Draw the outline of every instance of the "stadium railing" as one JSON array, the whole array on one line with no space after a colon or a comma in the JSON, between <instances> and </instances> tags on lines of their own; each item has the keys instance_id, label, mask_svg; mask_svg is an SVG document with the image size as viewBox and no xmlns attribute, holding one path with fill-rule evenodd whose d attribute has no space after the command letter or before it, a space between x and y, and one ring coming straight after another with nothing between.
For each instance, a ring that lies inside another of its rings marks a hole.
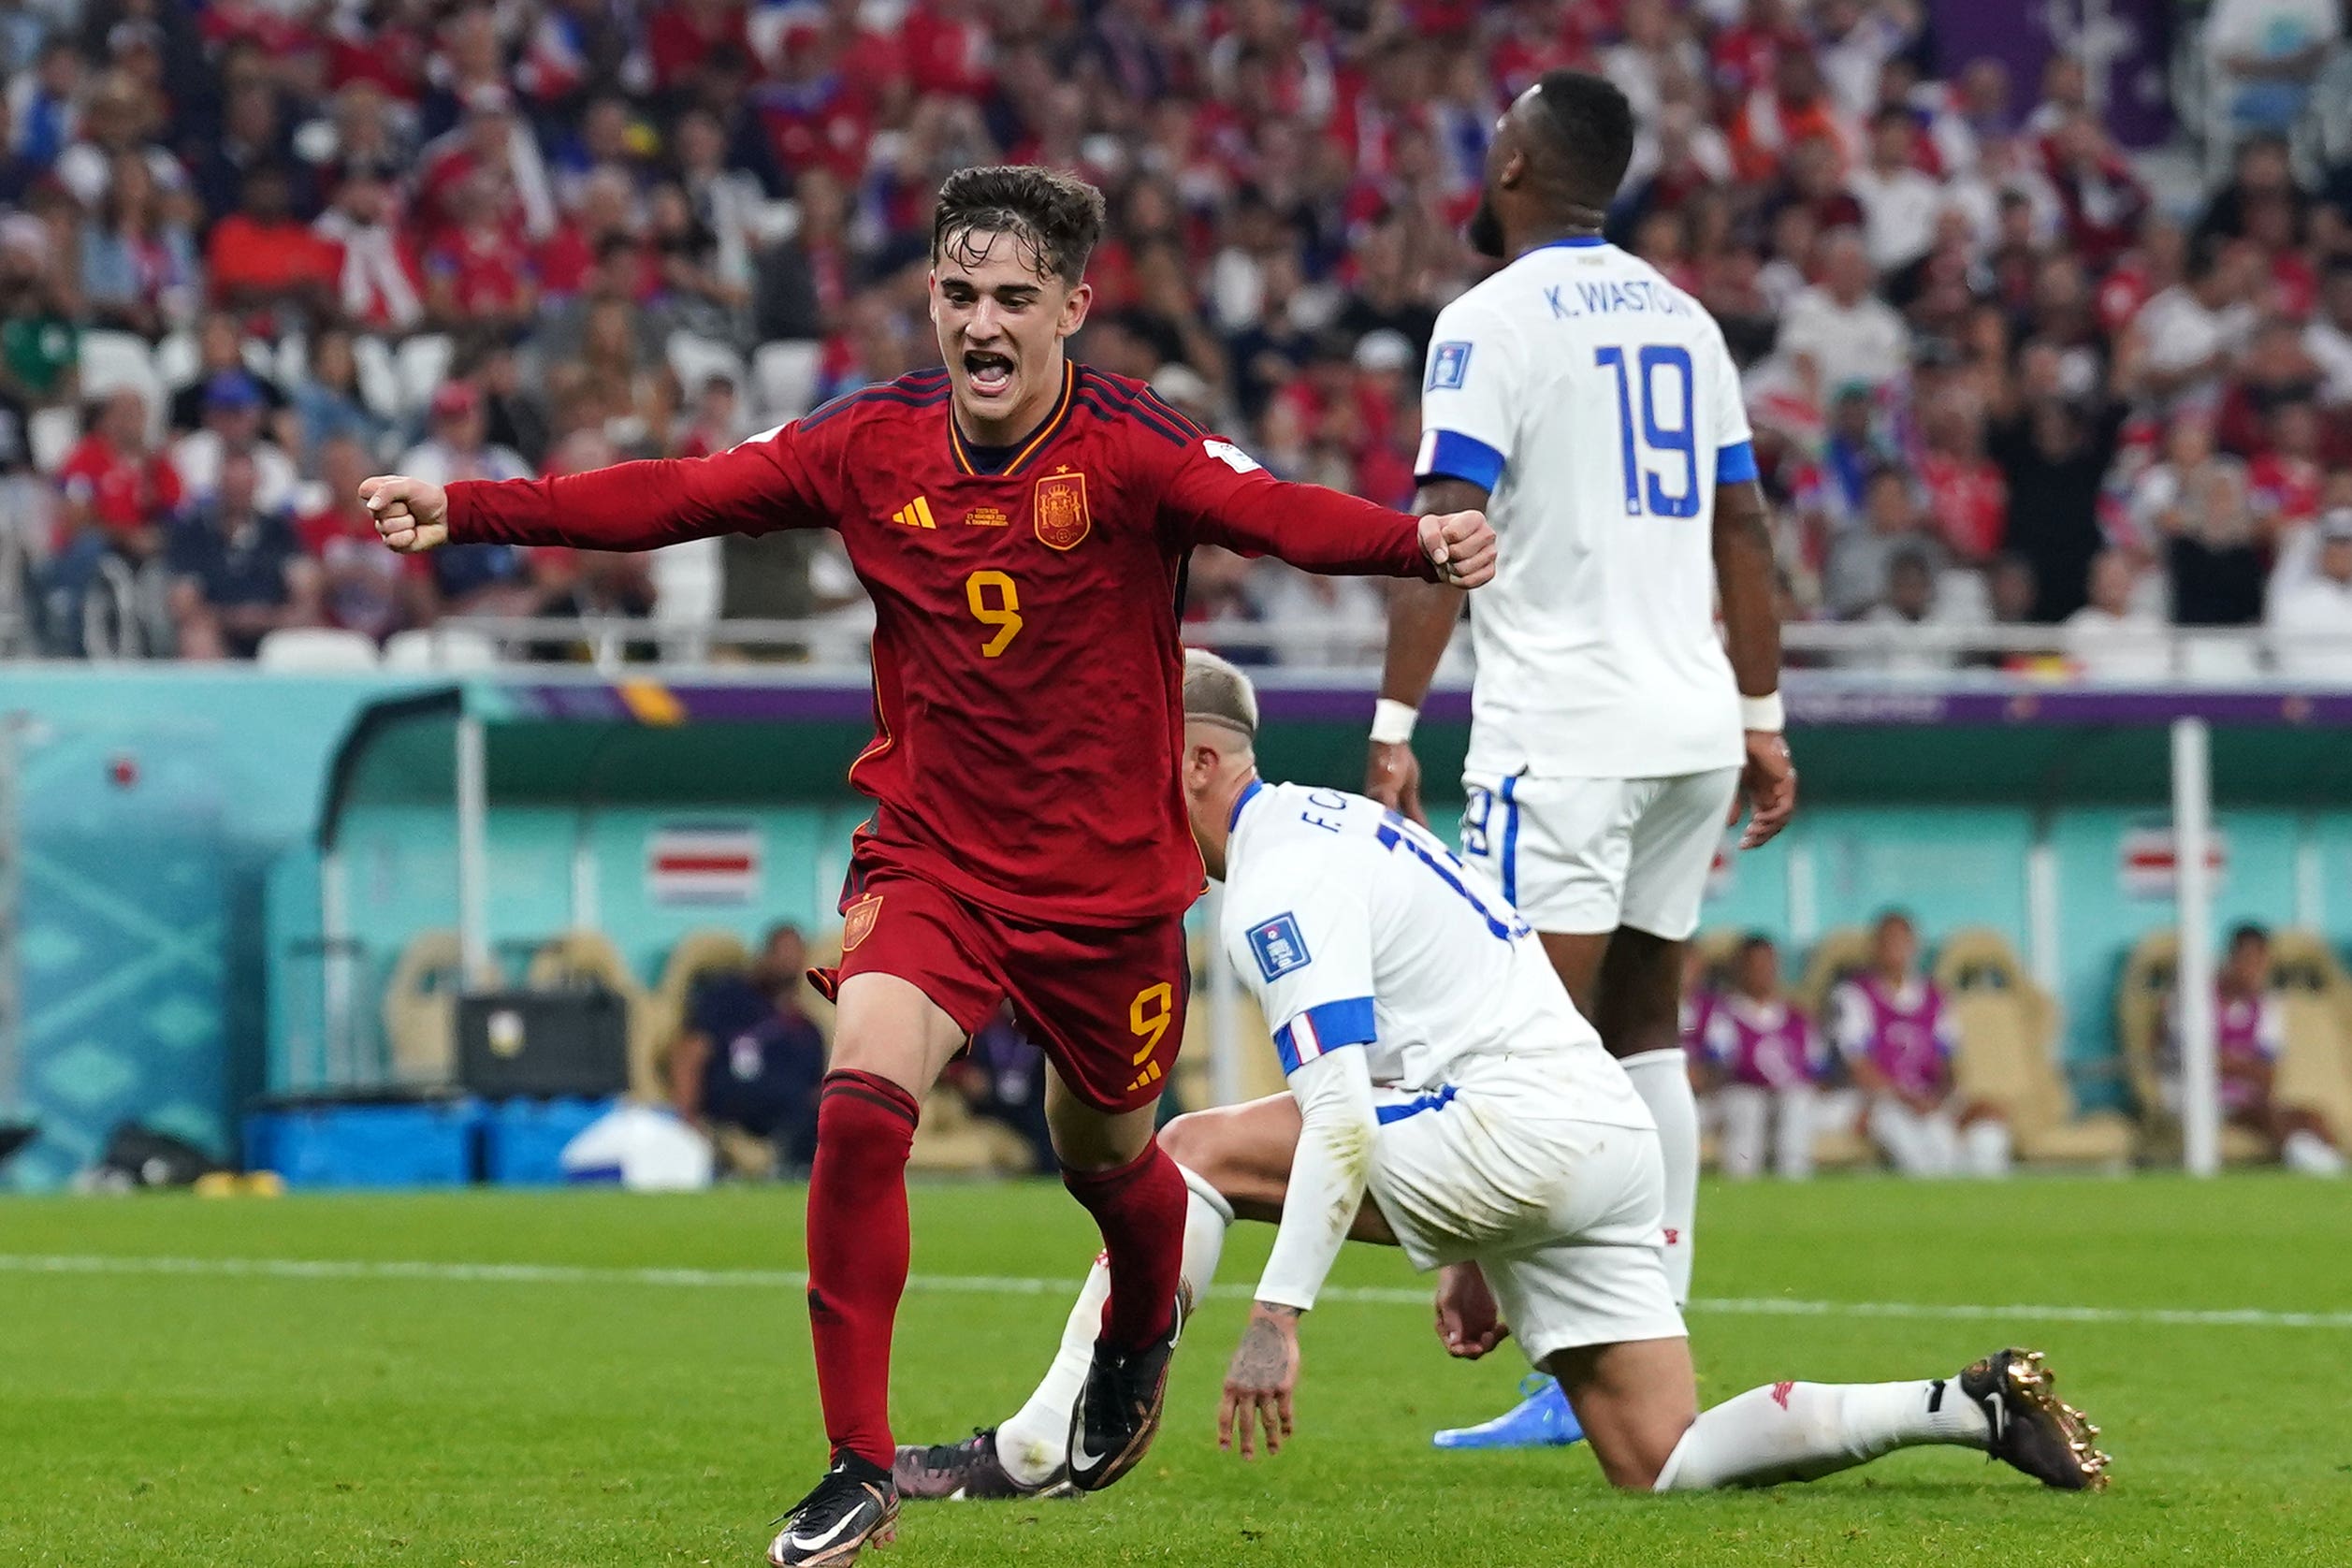
<instances>
[{"instance_id":1,"label":"stadium railing","mask_svg":"<svg viewBox=\"0 0 2352 1568\"><path fill-rule=\"evenodd\" d=\"M1784 653L1790 664L1946 681L1976 671L2106 684L2227 685L2251 680L2352 686L2352 624L2338 633L2281 634L2265 628L2167 628L2103 632L2091 641L2062 626L1796 621L1782 629ZM825 666L864 667L870 625L847 612L815 618L672 620L623 617L451 617L422 635L458 637L491 647L501 661L570 658L607 669L645 661L694 664L719 660L784 658ZM1289 618L1277 622L1218 619L1184 624L1186 643L1262 657L1270 662L1330 670L1377 670L1386 642L1386 625L1355 618ZM2326 660L2326 669L2305 671L2305 661Z\"/></svg>"}]
</instances>

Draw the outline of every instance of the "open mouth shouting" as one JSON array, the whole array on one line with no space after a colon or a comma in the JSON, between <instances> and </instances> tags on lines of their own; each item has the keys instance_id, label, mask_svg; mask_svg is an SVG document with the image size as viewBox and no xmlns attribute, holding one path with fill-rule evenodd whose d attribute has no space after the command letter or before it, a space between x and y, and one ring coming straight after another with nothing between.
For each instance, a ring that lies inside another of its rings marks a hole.
<instances>
[{"instance_id":1,"label":"open mouth shouting","mask_svg":"<svg viewBox=\"0 0 2352 1568\"><path fill-rule=\"evenodd\" d=\"M993 350L972 349L964 353L963 361L970 392L980 399L995 399L1010 396L1014 382L1014 363L1009 356Z\"/></svg>"}]
</instances>

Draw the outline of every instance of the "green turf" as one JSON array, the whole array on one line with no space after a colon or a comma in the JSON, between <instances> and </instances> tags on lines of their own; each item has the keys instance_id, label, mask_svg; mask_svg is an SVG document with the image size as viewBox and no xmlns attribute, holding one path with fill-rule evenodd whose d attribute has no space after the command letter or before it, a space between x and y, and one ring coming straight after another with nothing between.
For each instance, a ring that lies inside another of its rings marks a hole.
<instances>
[{"instance_id":1,"label":"green turf","mask_svg":"<svg viewBox=\"0 0 2352 1568\"><path fill-rule=\"evenodd\" d=\"M772 1516L806 1488L821 1459L804 1314L790 1285L27 1271L0 1267L0 1564L755 1564ZM1780 1317L1700 1306L1691 1318L1706 1401L1780 1376L1847 1380L1942 1373L2011 1337L2049 1349L2068 1391L2104 1423L2118 1466L2111 1493L2060 1497L1958 1452L1912 1452L1826 1483L1767 1493L1625 1499L1605 1492L1587 1452L1460 1457L1430 1451L1427 1430L1500 1409L1523 1368L1509 1356L1469 1369L1445 1361L1416 1304L1332 1302L1308 1320L1296 1445L1255 1466L1217 1454L1208 1434L1215 1389L1242 1307L1224 1298L1204 1309L1179 1361L1169 1425L1147 1464L1112 1492L1077 1503L911 1507L883 1568L1030 1563L1463 1565L2345 1563L2352 1561L2352 1328L1811 1315ZM2339 1184L2245 1175L2204 1186L2166 1178L1934 1186L1864 1180L1706 1191L1699 1256L1703 1297L1944 1304L2070 1302L2125 1309L2352 1310L2352 1191ZM777 1187L663 1199L603 1194L0 1202L0 1256L421 1260L782 1270L799 1266L800 1191ZM894 1412L903 1437L942 1441L1010 1411L1042 1368L1067 1304L1060 1284L1036 1294L920 1288L901 1314ZM1083 1220L1052 1186L919 1188L916 1269L926 1275L1074 1278L1091 1245ZM1359 1286L1413 1283L1396 1256L1354 1251L1338 1277ZM1268 1231L1237 1231L1224 1279L1252 1281Z\"/></svg>"}]
</instances>

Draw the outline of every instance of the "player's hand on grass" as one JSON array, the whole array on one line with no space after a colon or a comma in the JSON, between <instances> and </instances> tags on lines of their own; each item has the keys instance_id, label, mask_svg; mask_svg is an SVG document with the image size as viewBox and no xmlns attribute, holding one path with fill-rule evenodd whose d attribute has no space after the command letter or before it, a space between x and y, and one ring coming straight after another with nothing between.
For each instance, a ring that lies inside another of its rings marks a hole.
<instances>
[{"instance_id":1,"label":"player's hand on grass","mask_svg":"<svg viewBox=\"0 0 2352 1568\"><path fill-rule=\"evenodd\" d=\"M1483 513L1474 510L1420 517L1419 537L1423 552L1437 565L1439 581L1457 588L1475 589L1492 579L1497 555L1496 536Z\"/></svg>"},{"instance_id":2,"label":"player's hand on grass","mask_svg":"<svg viewBox=\"0 0 2352 1568\"><path fill-rule=\"evenodd\" d=\"M395 552L406 554L432 550L448 543L447 493L443 486L404 475L374 476L362 481L357 494L373 516L381 539Z\"/></svg>"},{"instance_id":3,"label":"player's hand on grass","mask_svg":"<svg viewBox=\"0 0 2352 1568\"><path fill-rule=\"evenodd\" d=\"M1494 1350L1508 1335L1508 1328L1501 1320L1498 1307L1483 1274L1474 1264L1461 1263L1445 1266L1441 1271L1435 1300L1437 1334L1449 1355L1465 1359L1476 1359Z\"/></svg>"},{"instance_id":4,"label":"player's hand on grass","mask_svg":"<svg viewBox=\"0 0 2352 1568\"><path fill-rule=\"evenodd\" d=\"M1744 808L1749 820L1739 845L1742 850L1756 849L1768 842L1785 827L1794 812L1797 797L1797 774L1783 735L1775 732L1750 730L1745 733L1747 754L1730 820L1735 824Z\"/></svg>"},{"instance_id":5,"label":"player's hand on grass","mask_svg":"<svg viewBox=\"0 0 2352 1568\"><path fill-rule=\"evenodd\" d=\"M1299 1314L1292 1308L1255 1302L1250 1319L1227 1372L1217 1418L1220 1449L1232 1451L1238 1439L1240 1454L1245 1459L1256 1458L1255 1441L1262 1429L1267 1454L1273 1455L1294 1430L1292 1398L1301 1360L1295 1329Z\"/></svg>"},{"instance_id":6,"label":"player's hand on grass","mask_svg":"<svg viewBox=\"0 0 2352 1568\"><path fill-rule=\"evenodd\" d=\"M1426 826L1427 819L1419 793L1420 765L1409 742L1393 743L1375 741L1371 743L1364 794Z\"/></svg>"}]
</instances>

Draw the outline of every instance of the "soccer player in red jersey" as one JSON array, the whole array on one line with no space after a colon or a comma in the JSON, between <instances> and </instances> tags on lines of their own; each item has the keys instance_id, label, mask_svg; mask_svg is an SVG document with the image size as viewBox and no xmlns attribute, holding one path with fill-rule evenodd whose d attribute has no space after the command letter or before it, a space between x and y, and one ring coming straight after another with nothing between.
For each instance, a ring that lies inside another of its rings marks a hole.
<instances>
[{"instance_id":1,"label":"soccer player in red jersey","mask_svg":"<svg viewBox=\"0 0 2352 1568\"><path fill-rule=\"evenodd\" d=\"M1153 1136L1154 1105L1181 1040L1190 970L1181 917L1205 882L1177 780L1183 732L1178 603L1186 552L1198 543L1274 555L1311 571L1423 577L1474 588L1492 576L1495 539L1480 512L1414 518L1320 487L1277 481L1232 443L1206 433L1139 383L1090 370L1065 356L1092 298L1082 271L1104 218L1099 192L1039 167L964 169L943 185L934 224L930 307L945 365L842 397L796 422L706 458L632 463L563 478L432 486L403 475L369 479L361 491L394 550L488 542L637 550L722 532L835 527L873 601L875 737L849 775L878 808L854 840L840 967L820 977L840 1003L808 1204L809 1311L833 1468L787 1518L768 1555L781 1568L843 1564L895 1530L886 1398L892 1328L909 1257L904 1172L922 1094L1004 1001L1053 1061L1047 1111L1068 1189L1097 1221L1117 1282L1073 1424L1070 1482L1097 1489L1133 1468L1156 1430L1169 1359L1183 1322L1178 1273L1187 1191Z\"/></svg>"}]
</instances>

